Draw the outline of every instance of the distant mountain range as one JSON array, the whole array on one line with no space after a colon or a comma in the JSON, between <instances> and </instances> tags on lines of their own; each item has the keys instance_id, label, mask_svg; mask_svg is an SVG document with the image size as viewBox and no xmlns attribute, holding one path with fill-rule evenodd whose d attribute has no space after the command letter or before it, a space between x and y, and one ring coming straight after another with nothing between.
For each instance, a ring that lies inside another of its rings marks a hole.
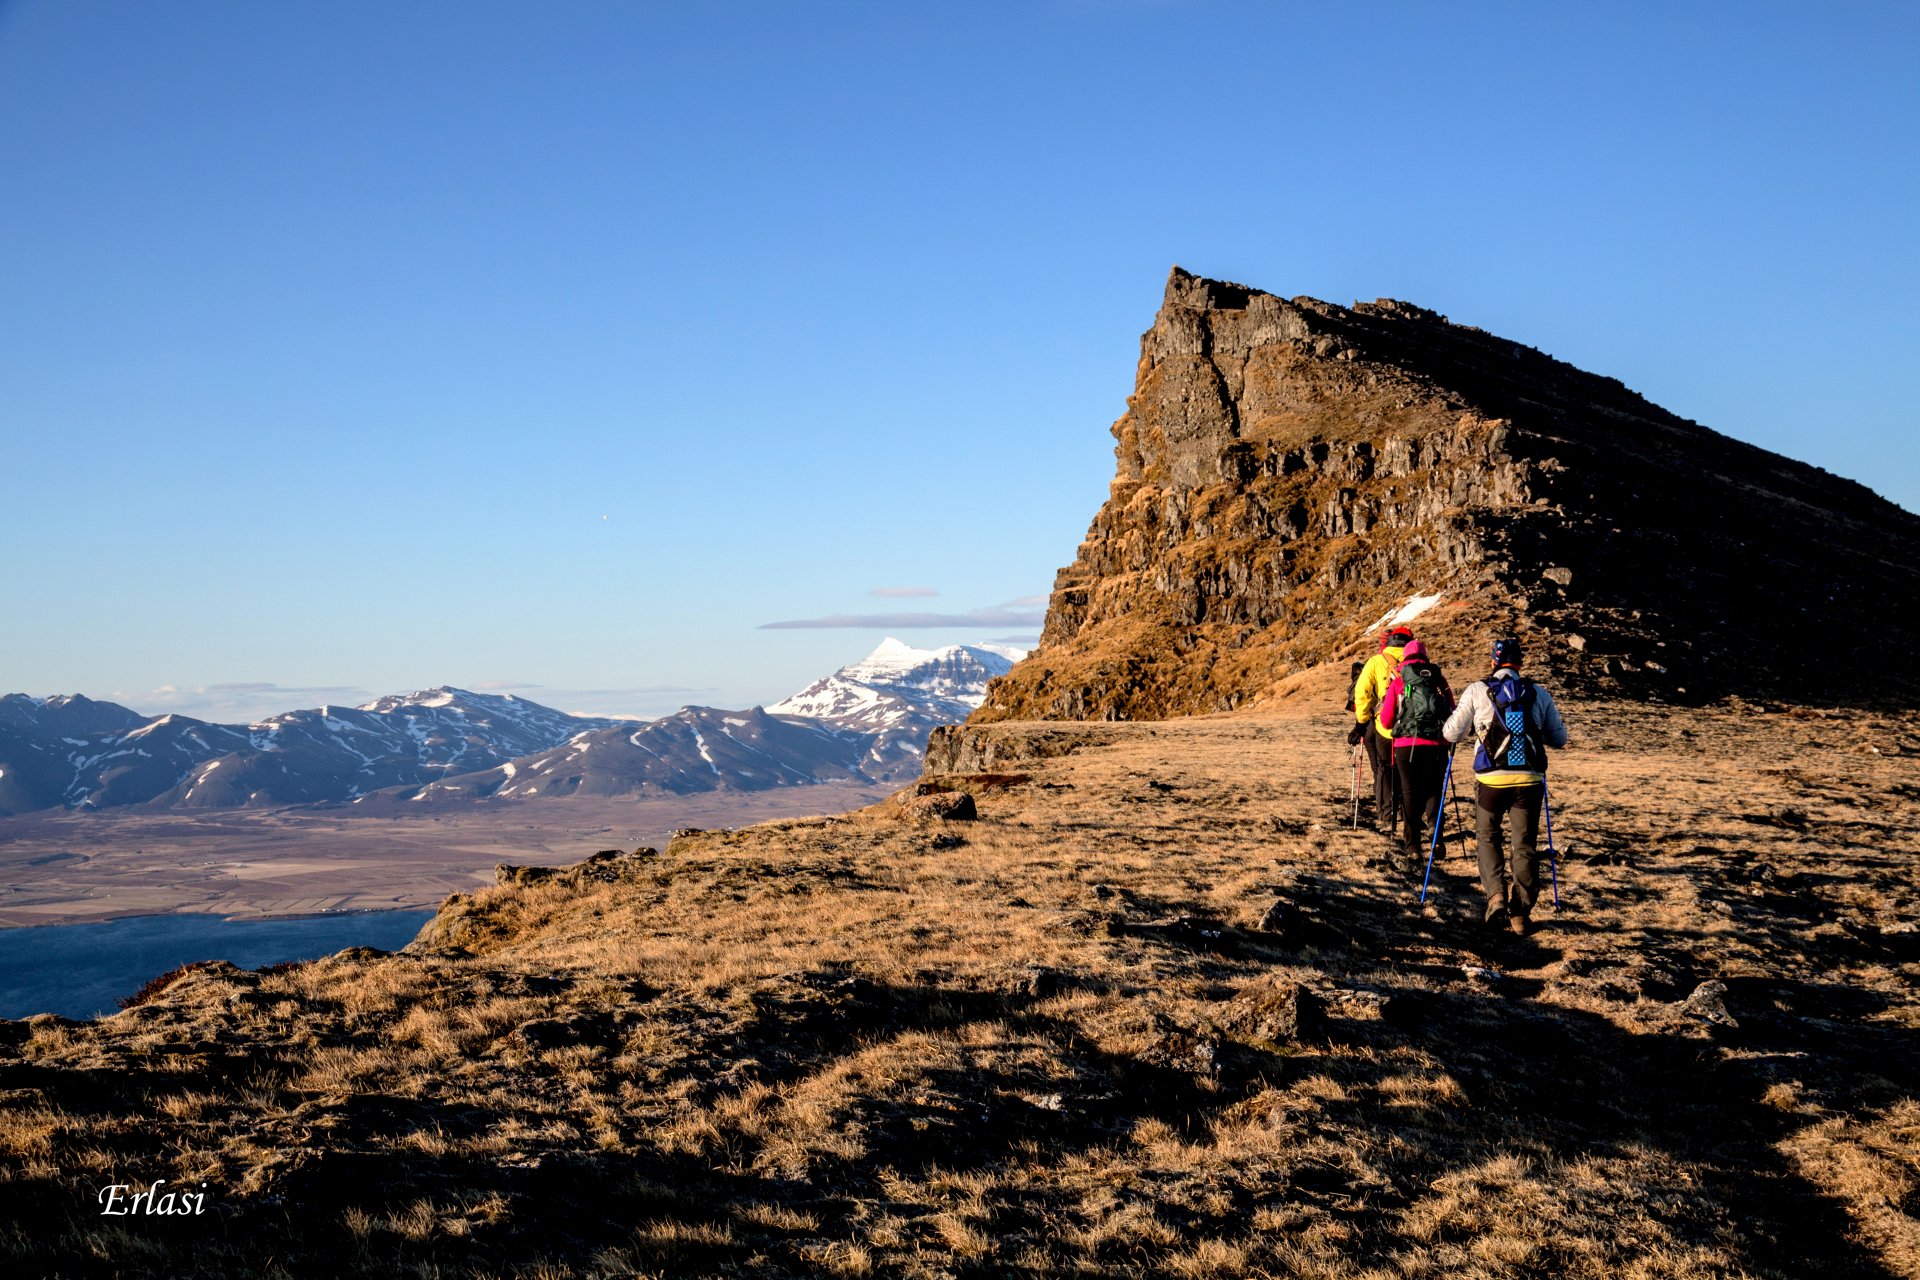
<instances>
[{"instance_id":1,"label":"distant mountain range","mask_svg":"<svg viewBox=\"0 0 1920 1280\"><path fill-rule=\"evenodd\" d=\"M245 726L210 723L178 714L147 718L125 707L76 695L38 698L16 693L0 697L0 816L62 807L83 810L139 806L179 809L330 803L448 802L581 795L608 796L760 789L830 781L889 782L916 775L930 729L964 719L985 695L987 680L1009 671L1015 653L981 645L920 651L890 638L869 655L771 707L736 711L690 706L658 720L639 723L570 715L512 695L485 695L447 687L385 697L357 708L332 707L292 711Z\"/></svg>"},{"instance_id":2,"label":"distant mountain range","mask_svg":"<svg viewBox=\"0 0 1920 1280\"><path fill-rule=\"evenodd\" d=\"M350 799L377 790L487 768L615 722L571 716L511 695L485 695L445 687L381 699L358 708L327 706L283 713L249 725L216 724L177 714L148 718L116 704L75 696L37 699L14 693L0 699L0 812L16 813L58 806L101 809L141 804L172 808L279 805Z\"/></svg>"},{"instance_id":3,"label":"distant mountain range","mask_svg":"<svg viewBox=\"0 0 1920 1280\"><path fill-rule=\"evenodd\" d=\"M735 711L690 706L660 720L583 731L540 753L391 794L390 798L439 801L488 796L511 798L581 794L602 796L697 792L719 789L755 790L828 781L901 782L920 773L927 736L934 726L962 721L984 698L987 681L1011 669L1013 653L982 645L920 651L890 637L869 655L769 707Z\"/></svg>"}]
</instances>

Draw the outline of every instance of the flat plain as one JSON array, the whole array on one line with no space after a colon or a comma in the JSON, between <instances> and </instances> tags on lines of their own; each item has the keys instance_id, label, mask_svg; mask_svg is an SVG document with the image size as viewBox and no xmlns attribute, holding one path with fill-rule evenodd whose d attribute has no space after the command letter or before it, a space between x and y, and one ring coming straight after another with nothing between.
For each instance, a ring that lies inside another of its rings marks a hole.
<instances>
[{"instance_id":1,"label":"flat plain","mask_svg":"<svg viewBox=\"0 0 1920 1280\"><path fill-rule=\"evenodd\" d=\"M496 862L562 864L602 849L664 846L671 830L690 827L725 827L859 806L884 794L880 789L826 784L758 792L722 792L652 798L491 801L456 805L214 810L195 813L122 811L36 814L0 819L0 927L72 923L132 915L202 912L242 918L435 906L448 895L491 883Z\"/></svg>"}]
</instances>

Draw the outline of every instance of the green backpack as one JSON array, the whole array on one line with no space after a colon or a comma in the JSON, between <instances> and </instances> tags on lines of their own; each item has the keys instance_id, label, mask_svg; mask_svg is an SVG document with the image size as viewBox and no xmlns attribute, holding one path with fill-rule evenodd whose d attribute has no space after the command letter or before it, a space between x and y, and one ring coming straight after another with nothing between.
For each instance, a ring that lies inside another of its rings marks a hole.
<instances>
[{"instance_id":1,"label":"green backpack","mask_svg":"<svg viewBox=\"0 0 1920 1280\"><path fill-rule=\"evenodd\" d=\"M1416 738L1441 741L1449 712L1439 669L1430 662L1416 661L1402 664L1400 671L1402 686L1395 708L1393 732L1395 738Z\"/></svg>"}]
</instances>

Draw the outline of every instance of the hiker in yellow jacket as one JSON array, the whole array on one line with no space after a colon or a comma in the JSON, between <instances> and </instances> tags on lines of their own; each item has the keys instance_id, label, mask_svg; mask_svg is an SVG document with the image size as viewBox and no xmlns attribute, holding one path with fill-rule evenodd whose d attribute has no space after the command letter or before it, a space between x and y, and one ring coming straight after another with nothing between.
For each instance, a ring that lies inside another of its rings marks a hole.
<instances>
[{"instance_id":1,"label":"hiker in yellow jacket","mask_svg":"<svg viewBox=\"0 0 1920 1280\"><path fill-rule=\"evenodd\" d=\"M1377 717L1388 688L1399 669L1406 647L1414 638L1410 628L1398 626L1383 634L1381 651L1367 661L1355 684L1352 699L1357 722L1348 739L1352 743L1364 742L1373 778L1376 828L1389 836L1396 836L1400 791L1399 781L1393 760L1392 734L1378 725Z\"/></svg>"}]
</instances>

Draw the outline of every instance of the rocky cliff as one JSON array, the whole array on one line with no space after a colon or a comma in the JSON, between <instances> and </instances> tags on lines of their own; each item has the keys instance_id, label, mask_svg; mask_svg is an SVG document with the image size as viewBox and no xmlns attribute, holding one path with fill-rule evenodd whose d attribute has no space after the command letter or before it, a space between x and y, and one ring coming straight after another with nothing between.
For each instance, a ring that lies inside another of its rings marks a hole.
<instances>
[{"instance_id":1,"label":"rocky cliff","mask_svg":"<svg viewBox=\"0 0 1920 1280\"><path fill-rule=\"evenodd\" d=\"M1920 679L1885 662L1891 636L1920 633L1920 519L1851 482L1680 419L1614 381L1407 303L1385 300L1346 307L1195 277L1175 267L1142 351L1127 411L1115 424L1117 476L1074 561L1057 575L1040 647L993 687L976 718L1149 718L1229 709L1271 693L1289 674L1369 649L1370 628L1414 597L1441 597L1416 626L1444 643L1442 660L1472 671L1495 630L1525 636L1534 667L1578 691L1693 702L1729 692L1830 702L1869 698L1920 702ZM1872 685L1835 677L1851 664L1871 664Z\"/></svg>"}]
</instances>

